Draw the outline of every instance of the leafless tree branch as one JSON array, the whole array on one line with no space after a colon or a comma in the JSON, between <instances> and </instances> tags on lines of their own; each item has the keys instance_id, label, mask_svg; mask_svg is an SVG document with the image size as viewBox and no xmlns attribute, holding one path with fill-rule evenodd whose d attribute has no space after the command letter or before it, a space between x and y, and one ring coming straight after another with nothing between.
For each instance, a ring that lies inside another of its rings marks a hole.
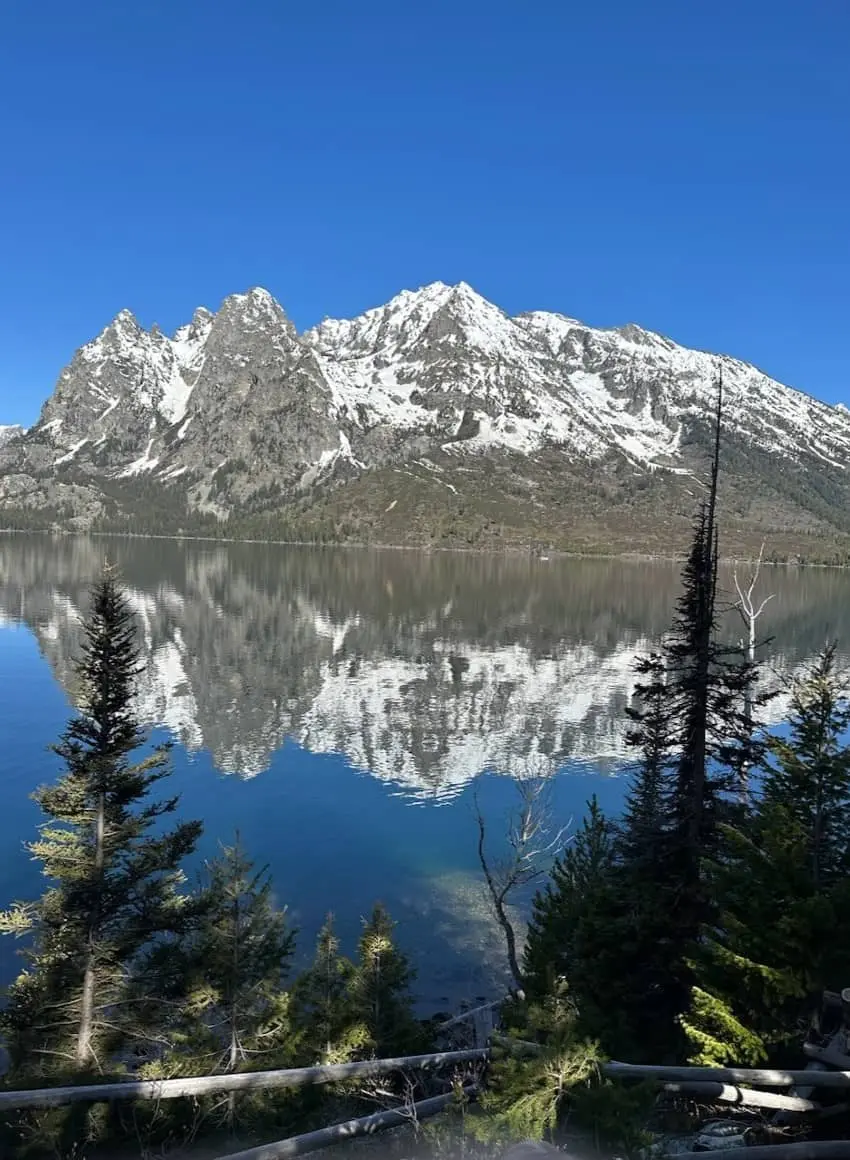
<instances>
[{"instance_id":1,"label":"leafless tree branch","mask_svg":"<svg viewBox=\"0 0 850 1160\"><path fill-rule=\"evenodd\" d=\"M510 971L518 989L523 990L524 984L517 947L517 940L510 909L512 900L546 872L554 856L563 843L568 826L564 826L552 833L551 783L547 778L533 779L517 779L515 783L519 798L518 804L509 816L506 833L507 855L497 859L489 856L486 847L486 824L477 793L473 796L478 830L478 856L495 916L504 936Z\"/></svg>"}]
</instances>

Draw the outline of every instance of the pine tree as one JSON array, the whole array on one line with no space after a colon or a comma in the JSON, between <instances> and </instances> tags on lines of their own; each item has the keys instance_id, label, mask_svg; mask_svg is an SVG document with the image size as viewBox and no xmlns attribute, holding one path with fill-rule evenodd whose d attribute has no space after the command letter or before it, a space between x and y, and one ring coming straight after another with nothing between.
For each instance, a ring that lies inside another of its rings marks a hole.
<instances>
[{"instance_id":1,"label":"pine tree","mask_svg":"<svg viewBox=\"0 0 850 1160\"><path fill-rule=\"evenodd\" d=\"M673 1062L686 1051L678 1021L689 1005L693 982L692 957L703 928L714 916L713 900L706 889L703 862L719 856L723 824L734 816L732 795L738 791L743 774L761 752L755 731L757 713L766 698L756 691L757 666L737 648L724 648L717 640L717 579L718 537L716 521L722 413L722 381L718 390L709 491L697 514L691 547L682 571L682 587L670 633L659 653L644 661L637 689L639 707L634 712L630 740L640 751L639 767L631 789L619 845L620 874L628 910L622 940L621 970L633 980L634 1011L640 1012L636 1031L648 1049Z\"/></svg>"},{"instance_id":2,"label":"pine tree","mask_svg":"<svg viewBox=\"0 0 850 1160\"><path fill-rule=\"evenodd\" d=\"M817 891L847 874L850 869L850 835L847 824L847 810L850 803L850 749L844 742L850 723L850 703L836 665L835 643L826 646L803 680L796 682L792 695L789 738L774 738L770 750L773 759L764 778L763 795L765 803L781 805L806 833L812 890Z\"/></svg>"},{"instance_id":3,"label":"pine tree","mask_svg":"<svg viewBox=\"0 0 850 1160\"><path fill-rule=\"evenodd\" d=\"M588 811L578 832L555 863L546 886L534 896L524 955L524 974L528 996L535 1002L544 1004L567 987L575 1010L577 1034L601 1040L606 1047L617 1034L613 1024L619 1025L620 1004L617 1000L622 981L618 970L620 908L614 873L615 829L593 797L588 803Z\"/></svg>"},{"instance_id":4,"label":"pine tree","mask_svg":"<svg viewBox=\"0 0 850 1160\"><path fill-rule=\"evenodd\" d=\"M848 701L841 677L836 671L834 646L828 646L793 690L789 736L772 740L760 799L744 819L725 828L726 846L723 857L707 862L706 868L719 919L705 930L695 956L696 984L683 1023L696 1062L761 1061L799 1033L799 1027L816 1012L823 989L841 989L850 957L850 888L846 818L850 807L850 749L844 741L850 720Z\"/></svg>"},{"instance_id":5,"label":"pine tree","mask_svg":"<svg viewBox=\"0 0 850 1160\"><path fill-rule=\"evenodd\" d=\"M77 665L82 704L55 748L67 769L54 785L40 788L34 795L48 819L29 849L51 883L39 901L31 904L17 903L2 916L2 930L31 936L26 968L11 985L2 1021L13 1074L28 1079L114 1069L133 1038L146 1036L136 1005L126 1002L135 975L144 971L146 954L156 944L180 939L194 920L194 907L183 892L182 860L193 850L202 828L199 822L184 822L163 833L160 823L177 809L178 797L151 802L150 790L170 772L168 747L158 747L134 764L129 758L145 741L133 712L133 692L140 669L132 617L113 572L107 569L94 589L82 656ZM147 973L144 985L156 996L159 979Z\"/></svg>"},{"instance_id":6,"label":"pine tree","mask_svg":"<svg viewBox=\"0 0 850 1160\"><path fill-rule=\"evenodd\" d=\"M223 847L221 855L208 865L204 894L209 905L192 951L196 965L196 984L189 998L189 1009L201 1022L201 1040L206 1046L204 1070L235 1070L260 1066L283 1066L294 1047L289 998L282 985L295 948L295 932L287 928L285 911L275 906L272 897L272 885L267 867L257 871L243 849L238 833L232 846Z\"/></svg>"},{"instance_id":7,"label":"pine tree","mask_svg":"<svg viewBox=\"0 0 850 1160\"><path fill-rule=\"evenodd\" d=\"M488 1082L481 1096L481 1105L485 1115L471 1120L470 1130L484 1140L515 1140L524 1138L552 1137L578 1094L596 1079L602 1056L597 1045L583 1037L579 1027L576 1004L564 980L557 980L543 999L511 1004L503 1011L508 1043L518 1039L518 1047L504 1055L495 1049L488 1071Z\"/></svg>"},{"instance_id":8,"label":"pine tree","mask_svg":"<svg viewBox=\"0 0 850 1160\"><path fill-rule=\"evenodd\" d=\"M369 1040L369 1029L359 1020L350 996L355 968L351 961L340 953L340 942L335 932L333 915L329 914L318 936L314 958L311 967L299 976L294 987L298 1023L302 1031L304 1049L308 1062L328 1064L348 1062L365 1048Z\"/></svg>"},{"instance_id":9,"label":"pine tree","mask_svg":"<svg viewBox=\"0 0 850 1160\"><path fill-rule=\"evenodd\" d=\"M394 939L395 924L382 904L377 902L364 926L358 945L358 958L348 986L354 1019L367 1028L369 1045L378 1056L390 1056L410 1051L420 1044L423 1028L413 1019L411 985L415 976L406 955L397 948Z\"/></svg>"},{"instance_id":10,"label":"pine tree","mask_svg":"<svg viewBox=\"0 0 850 1160\"><path fill-rule=\"evenodd\" d=\"M625 708L631 726L626 736L627 745L640 752L640 761L630 781L623 813L619 826L619 854L633 873L640 873L641 877L652 877L662 845L667 837L667 818L665 808L665 793L674 759L673 741L670 717L669 693L664 656L655 652L639 660L634 668L638 679L636 687L636 703Z\"/></svg>"}]
</instances>

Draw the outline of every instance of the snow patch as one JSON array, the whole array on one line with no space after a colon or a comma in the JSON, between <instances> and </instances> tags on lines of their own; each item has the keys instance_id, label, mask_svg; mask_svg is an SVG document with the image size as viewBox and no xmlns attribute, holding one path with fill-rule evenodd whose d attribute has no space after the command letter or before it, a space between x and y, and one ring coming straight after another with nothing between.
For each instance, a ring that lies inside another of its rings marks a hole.
<instances>
[{"instance_id":1,"label":"snow patch","mask_svg":"<svg viewBox=\"0 0 850 1160\"><path fill-rule=\"evenodd\" d=\"M154 439L150 439L143 455L135 460L119 473L119 478L123 478L152 471L156 467L159 462L159 457L151 457L151 451L154 443Z\"/></svg>"},{"instance_id":2,"label":"snow patch","mask_svg":"<svg viewBox=\"0 0 850 1160\"><path fill-rule=\"evenodd\" d=\"M64 454L54 460L54 466L59 466L71 460L82 448L85 444L89 442L88 438L83 438Z\"/></svg>"}]
</instances>

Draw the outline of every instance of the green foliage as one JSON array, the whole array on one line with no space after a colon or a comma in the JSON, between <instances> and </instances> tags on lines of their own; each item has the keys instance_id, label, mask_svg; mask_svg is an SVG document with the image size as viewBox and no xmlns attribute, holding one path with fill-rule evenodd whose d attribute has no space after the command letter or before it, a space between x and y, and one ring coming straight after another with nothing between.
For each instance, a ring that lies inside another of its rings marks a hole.
<instances>
[{"instance_id":1,"label":"green foliage","mask_svg":"<svg viewBox=\"0 0 850 1160\"><path fill-rule=\"evenodd\" d=\"M121 1071L127 1049L142 1050L155 1043L162 1010L158 1000L162 972L172 970L172 955L197 918L197 908L182 890L184 879L179 863L191 852L201 831L200 823L185 822L163 831L161 822L176 810L177 797L151 802L150 790L170 772L168 748L158 748L134 764L129 758L145 741L133 714L132 696L139 669L133 620L113 574L107 571L94 589L82 656L77 665L82 707L72 719L56 749L67 769L54 785L40 788L34 795L48 820L28 848L51 883L35 903L17 903L0 918L0 929L29 937L25 968L9 988L7 1003L0 1016L10 1059L10 1077L17 1082L48 1081ZM90 1131L93 1119L70 1112L56 1116L78 1139ZM134 1002L133 980L144 977L147 1000Z\"/></svg>"},{"instance_id":2,"label":"green foliage","mask_svg":"<svg viewBox=\"0 0 850 1160\"><path fill-rule=\"evenodd\" d=\"M772 761L764 778L763 797L766 804L779 804L805 833L813 889L832 883L845 876L850 868L850 835L847 828L847 808L850 801L850 748L844 742L850 723L850 707L845 684L836 667L835 644L830 644L822 652L801 681L794 684L789 721L789 738L774 738L771 747Z\"/></svg>"},{"instance_id":3,"label":"green foliage","mask_svg":"<svg viewBox=\"0 0 850 1160\"><path fill-rule=\"evenodd\" d=\"M206 1050L203 1071L285 1066L293 1047L288 995L282 990L287 967L294 952L295 933L287 929L285 913L274 905L268 869L255 870L237 835L235 844L222 849L221 855L208 866L203 892L208 907L191 951L194 962L194 986L188 998L187 1011L196 1018Z\"/></svg>"},{"instance_id":4,"label":"green foliage","mask_svg":"<svg viewBox=\"0 0 850 1160\"><path fill-rule=\"evenodd\" d=\"M359 1058L403 1055L430 1047L427 1028L413 1017L411 987L415 975L406 956L397 947L394 937L395 925L384 907L378 902L364 924L355 962L341 954L339 941L334 930L333 917L329 915L319 934L313 964L295 983L293 994L306 1057L310 1062L339 1063Z\"/></svg>"},{"instance_id":5,"label":"green foliage","mask_svg":"<svg viewBox=\"0 0 850 1160\"><path fill-rule=\"evenodd\" d=\"M623 1015L619 1006L612 1002L612 992L621 982L617 959L621 949L617 919L620 909L615 861L614 826L605 818L594 796L588 804L588 815L560 858L556 860L546 886L534 897L524 956L524 976L529 996L540 1001L566 982L577 1008L578 1032L606 1043L622 1037L611 1022L612 1007L617 1010L617 1023Z\"/></svg>"},{"instance_id":6,"label":"green foliage","mask_svg":"<svg viewBox=\"0 0 850 1160\"><path fill-rule=\"evenodd\" d=\"M850 718L842 680L835 669L833 646L828 646L793 691L789 737L774 739L760 799L740 824L725 828L726 850L723 859L707 860L705 871L718 907L719 921L704 932L694 963L698 981L683 1025L697 1060L763 1059L794 1038L818 1005L822 989L842 989L850 956L850 884L847 877L847 812L850 807L850 751L844 741Z\"/></svg>"},{"instance_id":7,"label":"green foliage","mask_svg":"<svg viewBox=\"0 0 850 1160\"><path fill-rule=\"evenodd\" d=\"M765 1061L767 1056L763 1042L755 1033L737 1018L725 1002L694 985L691 994L691 1004L688 1013L681 1017L681 1023L691 1047L689 1062L698 1066L717 1067L735 1064L739 1066L756 1066Z\"/></svg>"},{"instance_id":8,"label":"green foliage","mask_svg":"<svg viewBox=\"0 0 850 1160\"><path fill-rule=\"evenodd\" d=\"M415 974L406 955L398 949L394 939L395 924L382 904L377 903L364 926L358 945L358 957L348 983L348 992L354 1021L366 1028L368 1035L367 1044L378 1057L408 1053L421 1045L423 1027L413 1018L411 987Z\"/></svg>"},{"instance_id":9,"label":"green foliage","mask_svg":"<svg viewBox=\"0 0 850 1160\"><path fill-rule=\"evenodd\" d=\"M602 1058L598 1045L578 1034L576 1008L563 983L558 983L552 992L536 1002L515 1004L513 1011L505 1011L508 1024L508 1037L520 1040L520 1051L499 1055L494 1051L494 1058L488 1073L488 1085L480 1100L485 1116L469 1124L479 1138L498 1140L553 1137L578 1091L597 1081ZM530 1052L522 1049L522 1043L532 1044Z\"/></svg>"},{"instance_id":10,"label":"green foliage","mask_svg":"<svg viewBox=\"0 0 850 1160\"><path fill-rule=\"evenodd\" d=\"M347 1062L361 1055L368 1046L370 1038L366 1024L357 1018L350 995L355 969L351 960L341 954L339 940L335 932L333 916L329 914L318 936L315 954L311 967L296 979L293 991L299 1026L302 1032L305 1057L309 1063L333 1064Z\"/></svg>"}]
</instances>

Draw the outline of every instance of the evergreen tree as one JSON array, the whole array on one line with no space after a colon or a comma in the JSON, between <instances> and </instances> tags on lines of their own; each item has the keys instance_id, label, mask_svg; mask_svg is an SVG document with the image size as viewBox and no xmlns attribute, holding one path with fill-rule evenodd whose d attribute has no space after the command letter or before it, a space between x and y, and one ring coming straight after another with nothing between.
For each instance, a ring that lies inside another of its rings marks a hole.
<instances>
[{"instance_id":1,"label":"evergreen tree","mask_svg":"<svg viewBox=\"0 0 850 1160\"><path fill-rule=\"evenodd\" d=\"M850 957L850 880L847 875L848 839L846 820L850 806L850 750L845 741L850 716L845 689L835 666L835 646L828 646L793 690L789 737L772 739L760 800L741 822L725 827L726 847L723 857L708 862L705 868L719 911L718 920L705 930L695 957L696 982L683 1023L696 1062L727 1063L734 1059L761 1061L799 1033L799 1028L817 1009L823 989L841 989Z\"/></svg>"},{"instance_id":2,"label":"evergreen tree","mask_svg":"<svg viewBox=\"0 0 850 1160\"><path fill-rule=\"evenodd\" d=\"M203 1070L235 1070L257 1066L283 1066L294 1048L289 999L282 985L294 950L295 933L287 928L285 911L276 907L272 898L272 885L267 868L257 871L243 849L237 833L234 845L223 848L220 856L208 865L204 892L208 906L193 949L196 966L196 984L190 996L189 1009L200 1021L200 1043L205 1045Z\"/></svg>"},{"instance_id":3,"label":"evergreen tree","mask_svg":"<svg viewBox=\"0 0 850 1160\"><path fill-rule=\"evenodd\" d=\"M348 987L354 1019L367 1029L369 1045L378 1056L390 1056L410 1051L420 1044L423 1028L413 1019L411 987L415 975L406 956L397 947L393 938L395 925L382 903L377 903L365 925L358 944L358 956Z\"/></svg>"},{"instance_id":4,"label":"evergreen tree","mask_svg":"<svg viewBox=\"0 0 850 1160\"><path fill-rule=\"evenodd\" d=\"M335 932L333 915L329 914L318 936L313 964L295 981L294 992L299 1023L303 1037L303 1047L309 1062L328 1064L347 1062L364 1049L369 1039L368 1029L357 1017L351 998L352 979L355 972L354 964L340 953L340 942Z\"/></svg>"},{"instance_id":5,"label":"evergreen tree","mask_svg":"<svg viewBox=\"0 0 850 1160\"><path fill-rule=\"evenodd\" d=\"M560 864L550 899L539 900L530 941L538 979L544 958L563 965L583 1028L600 1038L604 1047L621 1057L656 1058L673 1063L686 1052L679 1020L688 1007L693 979L691 960L702 929L715 913L702 876L703 858L718 856L723 822L733 819L730 791L737 789L740 775L760 751L754 735L754 712L764 700L755 690L756 668L737 648L725 650L717 641L717 507L723 384L719 384L709 489L696 517L692 542L682 573L682 588L671 629L661 649L640 662L628 741L640 753L622 820L607 856L609 864L589 896L593 901L579 919L572 907L585 905Z\"/></svg>"},{"instance_id":6,"label":"evergreen tree","mask_svg":"<svg viewBox=\"0 0 850 1160\"><path fill-rule=\"evenodd\" d=\"M845 742L850 723L850 705L842 679L836 669L836 649L833 643L826 646L803 680L796 683L792 694L789 738L774 738L770 748L772 759L764 779L763 798L765 803L779 805L786 810L806 835L812 889L816 891L835 882L850 871L850 835L847 824L847 810L850 803L850 750Z\"/></svg>"},{"instance_id":7,"label":"evergreen tree","mask_svg":"<svg viewBox=\"0 0 850 1160\"><path fill-rule=\"evenodd\" d=\"M661 651L642 663L637 691L639 706L633 713L629 740L642 754L630 794L619 845L619 870L627 912L622 937L621 971L632 979L640 1019L636 1030L645 1050L673 1061L686 1051L678 1021L688 1007L693 981L691 958L704 925L715 915L702 870L704 858L718 858L723 824L733 816L732 794L739 789L740 778L761 750L754 733L756 713L766 698L756 691L757 667L736 648L725 648L717 641L717 574L718 540L716 521L722 411L722 382L718 391L709 492L697 515L691 547L682 572L682 588L671 630Z\"/></svg>"},{"instance_id":8,"label":"evergreen tree","mask_svg":"<svg viewBox=\"0 0 850 1160\"><path fill-rule=\"evenodd\" d=\"M581 827L554 865L548 883L534 897L524 953L524 975L528 996L540 1004L568 987L579 1034L601 1039L606 1047L619 1030L612 1023L612 1012L617 1012L613 1023L619 1025L620 1004L616 1001L622 984L617 965L619 946L618 916L619 906L614 875L614 830L593 796Z\"/></svg>"},{"instance_id":9,"label":"evergreen tree","mask_svg":"<svg viewBox=\"0 0 850 1160\"><path fill-rule=\"evenodd\" d=\"M625 709L631 725L626 736L627 745L640 751L640 761L630 781L623 813L619 826L619 853L631 870L645 880L653 878L661 847L668 838L665 793L674 758L669 709L669 695L664 657L656 652L638 660L635 669L638 680L636 688L636 703Z\"/></svg>"},{"instance_id":10,"label":"evergreen tree","mask_svg":"<svg viewBox=\"0 0 850 1160\"><path fill-rule=\"evenodd\" d=\"M113 572L106 570L94 589L82 656L77 665L82 701L56 749L67 768L55 785L40 788L34 796L48 820L28 848L51 883L36 904L17 903L2 916L2 930L31 936L26 968L11 985L2 1018L13 1075L27 1080L88 1071L109 1072L135 1037L145 1036L137 1005L127 1002L133 976L144 973L151 947L181 938L194 920L195 909L181 889L185 880L179 865L195 846L202 827L199 822L183 822L164 832L161 821L177 809L178 797L151 802L150 790L170 772L168 747L158 747L134 764L130 757L145 742L133 712L133 692L140 669L132 617ZM159 979L147 972L144 985L156 996Z\"/></svg>"},{"instance_id":11,"label":"evergreen tree","mask_svg":"<svg viewBox=\"0 0 850 1160\"><path fill-rule=\"evenodd\" d=\"M583 1037L579 1028L576 1004L564 981L559 979L542 999L510 1004L503 1011L508 1049L504 1056L497 1048L488 1070L488 1082L481 1096L482 1109L486 1114L470 1121L470 1129L481 1138L514 1141L523 1138L552 1137L574 1103L576 1096L596 1079L602 1057L597 1045Z\"/></svg>"}]
</instances>

